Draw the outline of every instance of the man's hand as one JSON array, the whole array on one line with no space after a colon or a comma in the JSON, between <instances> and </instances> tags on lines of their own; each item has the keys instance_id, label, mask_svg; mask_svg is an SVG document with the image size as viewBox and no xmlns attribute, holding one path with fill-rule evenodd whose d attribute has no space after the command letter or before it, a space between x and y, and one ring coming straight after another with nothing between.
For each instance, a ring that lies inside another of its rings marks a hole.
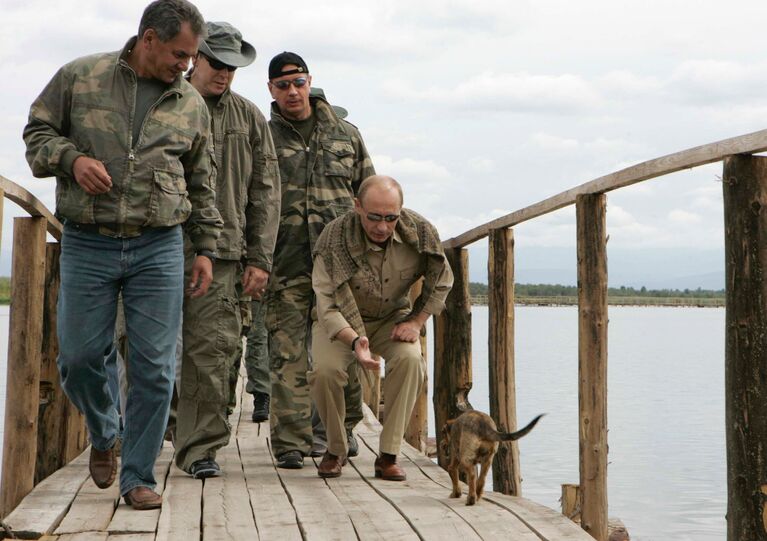
<instances>
[{"instance_id":1,"label":"man's hand","mask_svg":"<svg viewBox=\"0 0 767 541\"><path fill-rule=\"evenodd\" d=\"M410 319L394 326L391 333L390 338L393 340L403 342L415 342L419 339L422 325L414 319Z\"/></svg>"},{"instance_id":2,"label":"man's hand","mask_svg":"<svg viewBox=\"0 0 767 541\"><path fill-rule=\"evenodd\" d=\"M358 361L366 370L379 371L381 363L379 358L373 357L369 348L369 339L365 336L361 336L356 342L354 350L354 354Z\"/></svg>"},{"instance_id":3,"label":"man's hand","mask_svg":"<svg viewBox=\"0 0 767 541\"><path fill-rule=\"evenodd\" d=\"M187 295L192 298L197 298L206 294L212 280L212 261L207 256L199 255L195 257L192 267L191 278L186 291Z\"/></svg>"},{"instance_id":4,"label":"man's hand","mask_svg":"<svg viewBox=\"0 0 767 541\"><path fill-rule=\"evenodd\" d=\"M73 162L73 174L77 182L87 194L96 195L108 192L112 186L112 180L104 165L101 161L85 156L80 156Z\"/></svg>"},{"instance_id":5,"label":"man's hand","mask_svg":"<svg viewBox=\"0 0 767 541\"><path fill-rule=\"evenodd\" d=\"M243 291L245 295L251 296L257 300L261 300L265 292L267 283L269 278L269 273L257 267L248 265L245 269L242 279Z\"/></svg>"}]
</instances>

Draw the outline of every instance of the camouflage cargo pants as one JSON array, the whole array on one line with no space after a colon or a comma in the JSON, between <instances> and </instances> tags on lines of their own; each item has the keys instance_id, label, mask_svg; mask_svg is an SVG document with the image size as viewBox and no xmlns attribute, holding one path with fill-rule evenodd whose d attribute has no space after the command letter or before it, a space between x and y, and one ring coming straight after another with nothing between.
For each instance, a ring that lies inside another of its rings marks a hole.
<instances>
[{"instance_id":1,"label":"camouflage cargo pants","mask_svg":"<svg viewBox=\"0 0 767 541\"><path fill-rule=\"evenodd\" d=\"M269 364L268 335L264 320L265 312L265 303L255 300L251 304L252 324L247 334L247 343L245 353L245 363L247 371L247 379L246 391L251 394L260 393L271 395L271 388Z\"/></svg>"},{"instance_id":2,"label":"camouflage cargo pants","mask_svg":"<svg viewBox=\"0 0 767 541\"><path fill-rule=\"evenodd\" d=\"M197 299L186 297L184 304L181 382L179 390L175 440L177 466L187 472L195 461L207 458L214 458L217 450L228 443L231 429L227 417L227 406L229 399L229 376L241 330L241 319L236 286L239 282L242 271L239 261L218 260L213 267L213 279L207 294ZM187 254L185 279L187 284L194 254Z\"/></svg>"},{"instance_id":3,"label":"camouflage cargo pants","mask_svg":"<svg viewBox=\"0 0 767 541\"><path fill-rule=\"evenodd\" d=\"M314 300L310 277L306 278L283 289L270 292L266 301L265 321L269 336L269 352L271 379L271 445L274 455L278 456L288 451L297 450L308 457L312 444L312 406L307 379L310 362L308 352L310 346L311 312ZM362 418L362 393L359 381L351 377L344 391L347 407L346 426L352 429Z\"/></svg>"}]
</instances>

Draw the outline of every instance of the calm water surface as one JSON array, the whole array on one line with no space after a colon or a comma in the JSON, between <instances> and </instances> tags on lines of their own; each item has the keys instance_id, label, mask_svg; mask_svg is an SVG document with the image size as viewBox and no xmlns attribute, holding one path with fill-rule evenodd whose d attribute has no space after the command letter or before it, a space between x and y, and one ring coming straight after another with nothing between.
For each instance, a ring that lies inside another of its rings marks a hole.
<instances>
[{"instance_id":1,"label":"calm water surface","mask_svg":"<svg viewBox=\"0 0 767 541\"><path fill-rule=\"evenodd\" d=\"M717 541L725 538L726 484L724 418L724 308L610 307L608 424L609 458L608 473L610 516L620 517L628 526L633 541ZM532 433L520 441L523 496L558 510L561 483L578 483L577 378L577 309L573 307L516 307L516 363L518 422L525 425L536 413L548 413ZM469 396L474 407L488 412L487 339L487 307L472 308L474 387ZM0 436L3 430L8 326L8 307L0 305Z\"/></svg>"},{"instance_id":2,"label":"calm water surface","mask_svg":"<svg viewBox=\"0 0 767 541\"><path fill-rule=\"evenodd\" d=\"M718 541L726 538L726 465L724 423L724 338L725 310L718 308L609 307L608 422L608 469L609 515L624 520L634 541ZM577 307L520 307L516 308L516 368L518 423L522 426L538 413L547 413L533 432L520 441L523 496L558 510L562 483L578 483ZM473 389L469 397L474 408L489 411L487 360L488 307L472 308L473 345Z\"/></svg>"}]
</instances>

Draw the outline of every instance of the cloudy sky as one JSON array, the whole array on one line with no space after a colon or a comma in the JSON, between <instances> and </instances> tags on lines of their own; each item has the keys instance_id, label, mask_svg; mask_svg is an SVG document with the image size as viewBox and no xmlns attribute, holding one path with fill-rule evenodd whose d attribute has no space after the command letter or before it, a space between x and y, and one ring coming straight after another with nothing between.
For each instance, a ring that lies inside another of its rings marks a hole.
<instances>
[{"instance_id":1,"label":"cloudy sky","mask_svg":"<svg viewBox=\"0 0 767 541\"><path fill-rule=\"evenodd\" d=\"M247 2L228 0L197 2L206 19L233 21L259 52L255 64L238 72L234 88L268 111L267 66L271 56L286 49L300 53L330 101L350 109L350 120L360 128L378 171L393 175L405 186L406 204L433 219L444 238L628 165L694 146L762 129L767 119L767 60L762 58L767 3L749 0L695 1L437 0ZM135 31L145 2L3 0L3 16L0 20L0 64L3 68L3 98L0 102L0 173L26 187L53 209L54 180L32 179L25 161L21 134L31 102L60 65L81 55L119 49ZM653 284L686 276L722 272L721 164L713 164L607 194L611 284ZM565 209L515 229L519 281L574 280L575 209ZM11 216L19 213L6 203L0 273L8 274ZM472 276L479 280L485 272L484 240L472 249Z\"/></svg>"}]
</instances>

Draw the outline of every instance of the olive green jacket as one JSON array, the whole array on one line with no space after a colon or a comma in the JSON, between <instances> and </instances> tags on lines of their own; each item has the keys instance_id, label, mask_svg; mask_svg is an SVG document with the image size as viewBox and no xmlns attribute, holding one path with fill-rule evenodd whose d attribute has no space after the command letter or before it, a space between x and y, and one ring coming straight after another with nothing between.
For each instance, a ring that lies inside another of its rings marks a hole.
<instances>
[{"instance_id":1,"label":"olive green jacket","mask_svg":"<svg viewBox=\"0 0 767 541\"><path fill-rule=\"evenodd\" d=\"M317 239L326 224L353 208L353 199L363 179L376 173L359 132L352 124L338 118L328 103L321 98L311 97L310 101L317 122L310 141L306 141L280 113L276 103L272 104L270 125L279 163L282 199L281 215L270 285L271 289L281 289L289 285L296 279L310 279L312 270L311 252Z\"/></svg>"},{"instance_id":2,"label":"olive green jacket","mask_svg":"<svg viewBox=\"0 0 767 541\"><path fill-rule=\"evenodd\" d=\"M280 179L275 150L266 119L254 104L237 93L227 90L210 110L212 118L212 128L217 169L216 188L216 205L224 221L224 226L217 245L218 259L240 260L244 254L248 264L270 272L280 215Z\"/></svg>"},{"instance_id":3,"label":"olive green jacket","mask_svg":"<svg viewBox=\"0 0 767 541\"><path fill-rule=\"evenodd\" d=\"M127 53L137 40L134 36L119 52L97 54L78 59L61 68L33 103L23 135L27 148L26 157L36 178L56 175L56 212L59 217L81 223L144 227L165 227L188 221L186 229L196 249L214 250L223 223L215 205L215 172L210 141L210 118L205 102L189 83L179 76L148 110L138 141L132 141L133 112L137 85L135 73L126 61ZM72 167L75 159L84 155L102 161L113 182L109 193L88 195L73 178Z\"/></svg>"}]
</instances>

